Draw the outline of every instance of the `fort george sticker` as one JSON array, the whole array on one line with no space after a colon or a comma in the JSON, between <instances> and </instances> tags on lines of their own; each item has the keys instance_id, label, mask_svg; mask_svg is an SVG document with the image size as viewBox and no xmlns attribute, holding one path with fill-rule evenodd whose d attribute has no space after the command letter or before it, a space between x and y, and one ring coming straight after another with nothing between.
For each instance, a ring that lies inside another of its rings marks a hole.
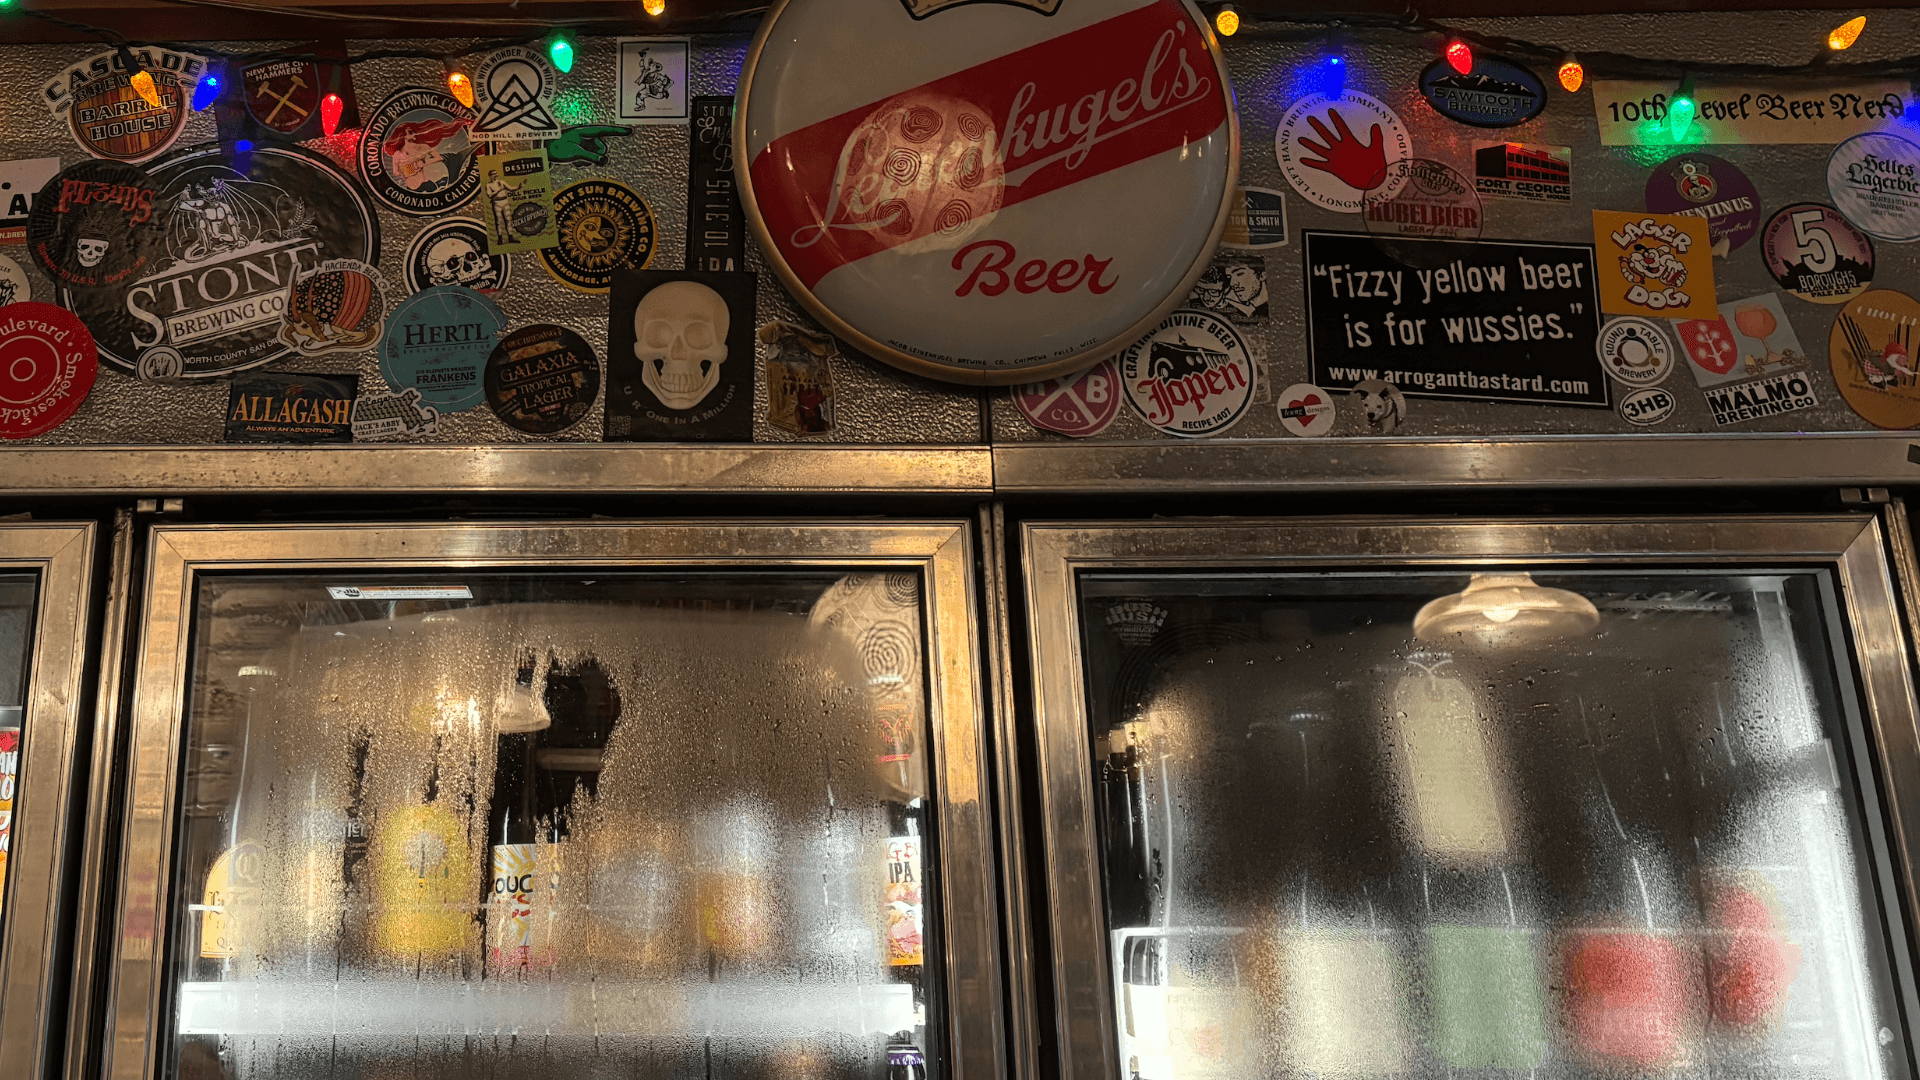
<instances>
[{"instance_id":1,"label":"fort george sticker","mask_svg":"<svg viewBox=\"0 0 1920 1080\"><path fill-rule=\"evenodd\" d=\"M478 191L481 180L470 135L474 115L444 90L406 87L393 93L374 110L359 143L359 168L368 188L384 206L412 216L436 216L463 205Z\"/></svg>"},{"instance_id":2,"label":"fort george sticker","mask_svg":"<svg viewBox=\"0 0 1920 1080\"><path fill-rule=\"evenodd\" d=\"M94 157L140 163L169 149L182 133L192 90L207 69L205 57L152 46L129 47L128 51L138 65L152 76L160 101L158 108L148 103L129 85L133 72L125 70L116 50L104 51L67 66L44 85L43 98L55 117L65 117L78 145Z\"/></svg>"},{"instance_id":3,"label":"fort george sticker","mask_svg":"<svg viewBox=\"0 0 1920 1080\"><path fill-rule=\"evenodd\" d=\"M604 294L609 290L616 270L647 268L655 251L655 223L653 213L645 201L626 186L610 180L592 179L569 184L554 196L554 215L559 241L556 246L539 250L539 255L549 274L566 287L583 293Z\"/></svg>"},{"instance_id":4,"label":"fort george sticker","mask_svg":"<svg viewBox=\"0 0 1920 1080\"><path fill-rule=\"evenodd\" d=\"M1168 316L1158 327L1119 356L1121 382L1130 405L1152 426L1171 435L1188 438L1212 436L1230 428L1244 416L1253 398L1254 369L1244 341L1232 323L1205 311L1180 308Z\"/></svg>"}]
</instances>

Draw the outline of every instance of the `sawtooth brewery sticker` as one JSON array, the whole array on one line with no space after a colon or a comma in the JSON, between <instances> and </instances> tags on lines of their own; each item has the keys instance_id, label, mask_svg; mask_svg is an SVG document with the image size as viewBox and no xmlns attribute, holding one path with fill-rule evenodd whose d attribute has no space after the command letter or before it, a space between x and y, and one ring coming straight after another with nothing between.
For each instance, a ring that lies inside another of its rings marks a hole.
<instances>
[{"instance_id":1,"label":"sawtooth brewery sticker","mask_svg":"<svg viewBox=\"0 0 1920 1080\"><path fill-rule=\"evenodd\" d=\"M1609 321L1601 329L1596 348L1603 369L1616 381L1628 387L1651 387L1659 384L1671 373L1675 355L1666 335L1654 321L1636 316L1624 316Z\"/></svg>"},{"instance_id":2,"label":"sawtooth brewery sticker","mask_svg":"<svg viewBox=\"0 0 1920 1080\"><path fill-rule=\"evenodd\" d=\"M545 56L529 47L516 45L502 48L488 55L474 75L477 117L473 126L474 135L488 141L550 139L561 133L552 111L552 101L557 83L557 74Z\"/></svg>"},{"instance_id":3,"label":"sawtooth brewery sticker","mask_svg":"<svg viewBox=\"0 0 1920 1080\"><path fill-rule=\"evenodd\" d=\"M484 390L489 407L507 426L531 434L554 434L573 426L589 413L599 392L601 378L600 359L589 344L574 331L557 325L537 324L519 328L501 338L488 358L484 375Z\"/></svg>"},{"instance_id":4,"label":"sawtooth brewery sticker","mask_svg":"<svg viewBox=\"0 0 1920 1080\"><path fill-rule=\"evenodd\" d=\"M419 390L409 387L397 394L380 392L357 398L353 404L349 421L354 441L378 441L413 438L437 433L438 410L422 402Z\"/></svg>"},{"instance_id":5,"label":"sawtooth brewery sticker","mask_svg":"<svg viewBox=\"0 0 1920 1080\"><path fill-rule=\"evenodd\" d=\"M223 129L233 127L235 137L269 136L296 142L325 137L322 103L329 94L340 97L342 110L338 123L339 132L361 129L350 64L309 59L283 58L248 65L240 69L237 90L244 119L238 124L223 123ZM317 45L298 51L320 51Z\"/></svg>"},{"instance_id":6,"label":"sawtooth brewery sticker","mask_svg":"<svg viewBox=\"0 0 1920 1080\"><path fill-rule=\"evenodd\" d=\"M589 294L606 294L616 272L622 269L643 270L651 263L655 249L655 219L648 204L628 187L612 180L590 179L570 184L555 195L553 203L557 244L540 250L539 256L551 276L570 289Z\"/></svg>"},{"instance_id":7,"label":"sawtooth brewery sticker","mask_svg":"<svg viewBox=\"0 0 1920 1080\"><path fill-rule=\"evenodd\" d=\"M616 273L609 299L608 390L605 438L609 441L751 441L755 375L755 274L737 272L671 271L631 271Z\"/></svg>"},{"instance_id":8,"label":"sawtooth brewery sticker","mask_svg":"<svg viewBox=\"0 0 1920 1080\"><path fill-rule=\"evenodd\" d=\"M1226 228L1222 235L1221 246L1230 250L1261 251L1286 246L1288 238L1284 193L1273 189L1260 187L1240 187L1240 200L1230 207Z\"/></svg>"},{"instance_id":9,"label":"sawtooth brewery sticker","mask_svg":"<svg viewBox=\"0 0 1920 1080\"><path fill-rule=\"evenodd\" d=\"M1830 335L1829 354L1833 377L1849 406L1862 418L1880 428L1902 430L1920 426L1920 378L1914 357L1914 340L1920 336L1920 303L1905 293L1889 290L1871 290L1851 300L1836 318Z\"/></svg>"},{"instance_id":10,"label":"sawtooth brewery sticker","mask_svg":"<svg viewBox=\"0 0 1920 1080\"><path fill-rule=\"evenodd\" d=\"M1268 319L1270 306L1265 260L1261 256L1230 254L1218 256L1198 280L1186 303L1188 307L1207 311L1222 316L1239 325L1251 325Z\"/></svg>"},{"instance_id":11,"label":"sawtooth brewery sticker","mask_svg":"<svg viewBox=\"0 0 1920 1080\"><path fill-rule=\"evenodd\" d=\"M1119 414L1121 391L1115 359L1108 358L1081 374L1012 387L1012 399L1017 409L1035 428L1074 437L1091 437L1104 431Z\"/></svg>"},{"instance_id":12,"label":"sawtooth brewery sticker","mask_svg":"<svg viewBox=\"0 0 1920 1080\"><path fill-rule=\"evenodd\" d=\"M1292 187L1309 201L1324 208L1345 213L1360 213L1369 201L1389 199L1398 192L1395 183L1404 183L1407 175L1390 167L1412 157L1411 137L1402 120L1387 105L1364 93L1348 89L1336 100L1317 93L1296 101L1281 118L1275 135L1276 159Z\"/></svg>"},{"instance_id":13,"label":"sawtooth brewery sticker","mask_svg":"<svg viewBox=\"0 0 1920 1080\"><path fill-rule=\"evenodd\" d=\"M490 253L486 233L481 222L462 218L449 218L432 223L415 236L406 252L404 274L410 293L437 286L462 286L489 295L503 291L511 279L512 262L507 255Z\"/></svg>"},{"instance_id":14,"label":"sawtooth brewery sticker","mask_svg":"<svg viewBox=\"0 0 1920 1080\"><path fill-rule=\"evenodd\" d=\"M1635 426L1651 426L1659 424L1671 416L1676 407L1677 401L1670 390L1657 387L1649 387L1627 392L1621 399L1618 409L1620 416Z\"/></svg>"},{"instance_id":15,"label":"sawtooth brewery sticker","mask_svg":"<svg viewBox=\"0 0 1920 1080\"><path fill-rule=\"evenodd\" d=\"M1760 200L1754 185L1740 169L1717 156L1691 151L1669 159L1653 170L1646 185L1646 207L1649 212L1697 217L1707 221L1711 254L1723 257L1754 239L1760 224Z\"/></svg>"},{"instance_id":16,"label":"sawtooth brewery sticker","mask_svg":"<svg viewBox=\"0 0 1920 1080\"><path fill-rule=\"evenodd\" d=\"M480 187L481 177L471 136L474 115L443 89L415 88L398 89L375 108L360 139L358 154L360 173L378 202L401 213L416 216L437 216L464 205Z\"/></svg>"},{"instance_id":17,"label":"sawtooth brewery sticker","mask_svg":"<svg viewBox=\"0 0 1920 1080\"><path fill-rule=\"evenodd\" d=\"M1799 203L1780 210L1769 221L1764 232L1762 252L1769 273L1785 289L1804 300L1826 304L1843 304L1867 289L1873 278L1875 256L1871 240L1831 207L1814 203Z\"/></svg>"},{"instance_id":18,"label":"sawtooth brewery sticker","mask_svg":"<svg viewBox=\"0 0 1920 1080\"><path fill-rule=\"evenodd\" d=\"M1180 309L1167 316L1158 327L1119 356L1121 382L1130 404L1152 427L1178 437L1206 437L1228 430L1244 416L1253 398L1254 368L1245 343L1231 323L1206 311Z\"/></svg>"},{"instance_id":19,"label":"sawtooth brewery sticker","mask_svg":"<svg viewBox=\"0 0 1920 1080\"><path fill-rule=\"evenodd\" d=\"M1336 409L1331 393L1310 383L1297 383L1277 394L1277 412L1282 425L1290 434L1303 437L1320 437L1332 432L1336 417Z\"/></svg>"},{"instance_id":20,"label":"sawtooth brewery sticker","mask_svg":"<svg viewBox=\"0 0 1920 1080\"><path fill-rule=\"evenodd\" d=\"M687 74L690 39L685 37L626 37L617 39L616 118L624 123L686 123L690 117L687 92Z\"/></svg>"},{"instance_id":21,"label":"sawtooth brewery sticker","mask_svg":"<svg viewBox=\"0 0 1920 1080\"><path fill-rule=\"evenodd\" d=\"M1571 147L1508 142L1478 143L1474 145L1475 189L1483 197L1539 202L1564 203L1571 201Z\"/></svg>"},{"instance_id":22,"label":"sawtooth brewery sticker","mask_svg":"<svg viewBox=\"0 0 1920 1080\"><path fill-rule=\"evenodd\" d=\"M370 263L380 250L378 226L368 202L353 182L320 157L294 147L262 145L247 154L243 172L215 147L187 152L152 166L148 175L156 189L151 225L156 231L153 261L134 278L110 289L62 289L62 303L78 313L96 336L103 360L125 372L136 373L146 352L163 347L178 355L182 378L203 378L262 365L297 351L279 337L289 293L299 272L338 258Z\"/></svg>"},{"instance_id":23,"label":"sawtooth brewery sticker","mask_svg":"<svg viewBox=\"0 0 1920 1080\"><path fill-rule=\"evenodd\" d=\"M381 340L386 312L385 284L378 270L364 262L352 259L333 259L301 272L286 291L280 341L306 357L335 352L350 352L372 347Z\"/></svg>"},{"instance_id":24,"label":"sawtooth brewery sticker","mask_svg":"<svg viewBox=\"0 0 1920 1080\"><path fill-rule=\"evenodd\" d=\"M23 302L0 308L0 438L23 439L50 432L71 417L90 392L97 374L97 355L92 335L72 312L47 303Z\"/></svg>"},{"instance_id":25,"label":"sawtooth brewery sticker","mask_svg":"<svg viewBox=\"0 0 1920 1080\"><path fill-rule=\"evenodd\" d=\"M394 390L419 389L424 402L434 406L443 414L462 412L479 404L486 398L483 383L485 369L507 320L495 301L473 290L457 286L437 286L409 296L394 309L380 352L380 372Z\"/></svg>"},{"instance_id":26,"label":"sawtooth brewery sticker","mask_svg":"<svg viewBox=\"0 0 1920 1080\"><path fill-rule=\"evenodd\" d=\"M1610 314L1636 314L1678 319L1708 317L1715 311L1714 271L1706 221L1702 218L1593 210L1594 238L1600 261L1610 269L1600 275L1600 310Z\"/></svg>"},{"instance_id":27,"label":"sawtooth brewery sticker","mask_svg":"<svg viewBox=\"0 0 1920 1080\"><path fill-rule=\"evenodd\" d=\"M0 256L0 306L31 300L31 290L28 277L20 265L10 258Z\"/></svg>"},{"instance_id":28,"label":"sawtooth brewery sticker","mask_svg":"<svg viewBox=\"0 0 1920 1080\"><path fill-rule=\"evenodd\" d=\"M169 149L182 133L192 91L207 68L205 57L153 46L128 46L128 51L136 63L151 75L160 100L158 108L151 105L130 86L131 72L123 69L117 50L107 50L67 66L44 85L44 99L56 118L64 115L79 146L94 157L126 162L142 162Z\"/></svg>"},{"instance_id":29,"label":"sawtooth brewery sticker","mask_svg":"<svg viewBox=\"0 0 1920 1080\"><path fill-rule=\"evenodd\" d=\"M59 285L72 289L97 290L126 285L148 271L154 259L158 224L154 219L159 183L138 167L120 162L85 161L61 171L37 193L27 230L29 256Z\"/></svg>"},{"instance_id":30,"label":"sawtooth brewery sticker","mask_svg":"<svg viewBox=\"0 0 1920 1080\"><path fill-rule=\"evenodd\" d=\"M837 407L831 360L838 352L838 343L829 335L781 319L762 324L755 337L772 348L764 362L767 384L767 420L772 426L799 435L825 434L835 431Z\"/></svg>"},{"instance_id":31,"label":"sawtooth brewery sticker","mask_svg":"<svg viewBox=\"0 0 1920 1080\"><path fill-rule=\"evenodd\" d=\"M1394 384L1378 379L1367 379L1355 384L1351 391L1351 396L1365 424L1368 435L1386 435L1394 433L1406 421L1407 405L1403 392Z\"/></svg>"},{"instance_id":32,"label":"sawtooth brewery sticker","mask_svg":"<svg viewBox=\"0 0 1920 1080\"><path fill-rule=\"evenodd\" d=\"M544 147L480 156L479 171L483 181L485 216L490 252L504 254L550 247L558 242L548 156Z\"/></svg>"},{"instance_id":33,"label":"sawtooth brewery sticker","mask_svg":"<svg viewBox=\"0 0 1920 1080\"><path fill-rule=\"evenodd\" d=\"M1545 87L1534 73L1516 63L1499 57L1475 55L1472 70L1465 74L1458 73L1444 57L1433 62L1422 73L1419 84L1422 95L1435 111L1454 121L1471 126L1489 128L1514 126L1531 119L1540 113L1546 102Z\"/></svg>"},{"instance_id":34,"label":"sawtooth brewery sticker","mask_svg":"<svg viewBox=\"0 0 1920 1080\"><path fill-rule=\"evenodd\" d=\"M226 417L225 442L304 443L352 442L351 413L358 386L358 375L252 371L234 374Z\"/></svg>"},{"instance_id":35,"label":"sawtooth brewery sticker","mask_svg":"<svg viewBox=\"0 0 1920 1080\"><path fill-rule=\"evenodd\" d=\"M1910 242L1920 238L1920 147L1896 135L1877 132L1857 135L1836 147L1828 160L1827 185L1831 202L1847 220L1872 237L1892 242Z\"/></svg>"},{"instance_id":36,"label":"sawtooth brewery sticker","mask_svg":"<svg viewBox=\"0 0 1920 1080\"><path fill-rule=\"evenodd\" d=\"M32 206L37 194L61 170L58 157L47 157L0 162L0 210L0 244L24 244Z\"/></svg>"}]
</instances>

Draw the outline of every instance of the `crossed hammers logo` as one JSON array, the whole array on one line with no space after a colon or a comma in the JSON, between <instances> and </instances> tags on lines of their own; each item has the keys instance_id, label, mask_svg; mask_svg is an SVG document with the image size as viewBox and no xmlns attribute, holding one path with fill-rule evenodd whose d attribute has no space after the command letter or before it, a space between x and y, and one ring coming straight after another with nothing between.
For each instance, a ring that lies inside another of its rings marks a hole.
<instances>
[{"instance_id":1,"label":"crossed hammers logo","mask_svg":"<svg viewBox=\"0 0 1920 1080\"><path fill-rule=\"evenodd\" d=\"M282 109L290 109L303 118L311 111L294 104L290 99L307 84L298 74L291 76L291 84L284 95L274 93L270 82L261 84L255 95L273 98L277 103L264 119L264 123L272 125Z\"/></svg>"}]
</instances>

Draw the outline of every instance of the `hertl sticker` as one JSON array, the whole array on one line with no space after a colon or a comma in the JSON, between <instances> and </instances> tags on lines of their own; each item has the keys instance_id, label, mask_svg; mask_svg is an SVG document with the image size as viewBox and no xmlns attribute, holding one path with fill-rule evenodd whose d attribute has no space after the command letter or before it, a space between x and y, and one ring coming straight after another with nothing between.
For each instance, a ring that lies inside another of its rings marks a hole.
<instances>
[{"instance_id":1,"label":"hertl sticker","mask_svg":"<svg viewBox=\"0 0 1920 1080\"><path fill-rule=\"evenodd\" d=\"M1475 190L1484 197L1529 201L1565 203L1571 200L1571 147L1506 142L1474 143Z\"/></svg>"},{"instance_id":2,"label":"hertl sticker","mask_svg":"<svg viewBox=\"0 0 1920 1080\"><path fill-rule=\"evenodd\" d=\"M1679 319L1712 317L1716 307L1714 275L1707 222L1701 218L1598 210L1592 212L1594 239L1603 266L1611 265L1613 272L1600 274L1600 306L1608 314L1647 315Z\"/></svg>"}]
</instances>

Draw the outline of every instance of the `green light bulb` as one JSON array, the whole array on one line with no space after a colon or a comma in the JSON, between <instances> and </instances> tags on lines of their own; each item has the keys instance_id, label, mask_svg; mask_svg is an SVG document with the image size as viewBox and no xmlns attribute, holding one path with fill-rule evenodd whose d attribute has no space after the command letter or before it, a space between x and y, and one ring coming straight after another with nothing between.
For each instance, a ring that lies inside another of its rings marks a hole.
<instances>
[{"instance_id":1,"label":"green light bulb","mask_svg":"<svg viewBox=\"0 0 1920 1080\"><path fill-rule=\"evenodd\" d=\"M568 40L563 36L555 35L549 46L549 56L552 63L557 70L562 73L570 72L574 62L574 49Z\"/></svg>"},{"instance_id":2,"label":"green light bulb","mask_svg":"<svg viewBox=\"0 0 1920 1080\"><path fill-rule=\"evenodd\" d=\"M1693 122L1697 109L1696 103L1690 96L1678 96L1670 103L1668 120L1670 137L1677 140L1684 135Z\"/></svg>"}]
</instances>

